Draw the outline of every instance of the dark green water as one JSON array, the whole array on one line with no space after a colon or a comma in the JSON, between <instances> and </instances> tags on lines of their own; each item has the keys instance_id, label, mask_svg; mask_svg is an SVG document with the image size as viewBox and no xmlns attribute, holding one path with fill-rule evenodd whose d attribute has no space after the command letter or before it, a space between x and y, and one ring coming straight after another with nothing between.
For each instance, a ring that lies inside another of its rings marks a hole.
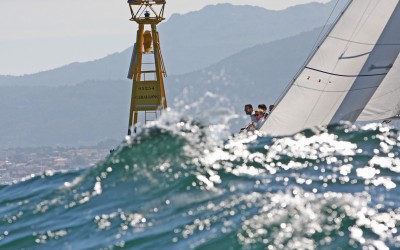
<instances>
[{"instance_id":1,"label":"dark green water","mask_svg":"<svg viewBox=\"0 0 400 250\"><path fill-rule=\"evenodd\" d=\"M400 249L400 243L400 197L400 160L399 155L400 137L397 131L376 125L365 127L333 126L316 135L309 130L291 137L272 138L250 135L220 140L218 127L213 126L199 127L192 124L178 123L167 128L157 127L149 128L122 146L113 154L93 168L81 171L38 176L17 184L0 187L0 249Z\"/></svg>"}]
</instances>

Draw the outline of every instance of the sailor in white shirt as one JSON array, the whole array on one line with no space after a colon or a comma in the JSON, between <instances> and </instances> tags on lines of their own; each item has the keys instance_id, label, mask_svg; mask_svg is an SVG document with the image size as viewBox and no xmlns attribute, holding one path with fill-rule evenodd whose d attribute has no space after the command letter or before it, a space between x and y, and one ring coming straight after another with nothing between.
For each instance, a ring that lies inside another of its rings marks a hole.
<instances>
[{"instance_id":1,"label":"sailor in white shirt","mask_svg":"<svg viewBox=\"0 0 400 250\"><path fill-rule=\"evenodd\" d=\"M249 128L249 127L252 123L256 121L256 118L254 114L253 113L253 108L251 104L247 104L244 106L244 110L247 116L248 115L249 115L251 120L250 123L251 124L246 125L246 127L241 128L241 132L242 131Z\"/></svg>"},{"instance_id":2,"label":"sailor in white shirt","mask_svg":"<svg viewBox=\"0 0 400 250\"><path fill-rule=\"evenodd\" d=\"M262 109L258 109L257 111L256 109L254 116L255 114L256 121L251 123L248 128L250 130L256 130L260 129L262 125L264 122L264 113Z\"/></svg>"}]
</instances>

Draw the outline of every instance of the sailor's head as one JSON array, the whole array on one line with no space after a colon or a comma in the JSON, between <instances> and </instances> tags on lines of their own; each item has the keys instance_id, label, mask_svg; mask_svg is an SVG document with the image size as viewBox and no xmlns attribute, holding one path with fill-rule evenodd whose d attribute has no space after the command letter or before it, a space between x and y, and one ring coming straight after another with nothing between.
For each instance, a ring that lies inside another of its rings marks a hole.
<instances>
[{"instance_id":1,"label":"sailor's head","mask_svg":"<svg viewBox=\"0 0 400 250\"><path fill-rule=\"evenodd\" d=\"M246 114L247 115L251 115L253 111L253 108L251 104L246 104L244 108L244 110Z\"/></svg>"},{"instance_id":2,"label":"sailor's head","mask_svg":"<svg viewBox=\"0 0 400 250\"><path fill-rule=\"evenodd\" d=\"M261 109L257 109L255 112L255 116L256 120L258 120L264 117L264 111Z\"/></svg>"},{"instance_id":3,"label":"sailor's head","mask_svg":"<svg viewBox=\"0 0 400 250\"><path fill-rule=\"evenodd\" d=\"M269 110L270 112L275 108L275 104L274 106L273 104L269 106Z\"/></svg>"},{"instance_id":4,"label":"sailor's head","mask_svg":"<svg viewBox=\"0 0 400 250\"><path fill-rule=\"evenodd\" d=\"M264 114L267 110L267 108L265 104L260 104L258 105L258 109L259 109L263 110Z\"/></svg>"}]
</instances>

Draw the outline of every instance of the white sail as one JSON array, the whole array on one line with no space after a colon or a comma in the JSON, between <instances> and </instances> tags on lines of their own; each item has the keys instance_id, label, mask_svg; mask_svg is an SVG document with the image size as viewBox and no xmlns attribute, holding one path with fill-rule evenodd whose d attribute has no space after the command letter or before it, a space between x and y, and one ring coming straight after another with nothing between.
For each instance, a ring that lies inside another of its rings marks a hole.
<instances>
[{"instance_id":1,"label":"white sail","mask_svg":"<svg viewBox=\"0 0 400 250\"><path fill-rule=\"evenodd\" d=\"M392 68L363 111L357 120L359 121L363 121L384 120L392 118L399 118L395 116L400 115L400 57L398 57Z\"/></svg>"},{"instance_id":2,"label":"white sail","mask_svg":"<svg viewBox=\"0 0 400 250\"><path fill-rule=\"evenodd\" d=\"M400 7L399 0L352 0L327 36L295 80L262 127L261 132L277 135L291 134L309 128L320 125L325 125L345 120L353 122L358 118L367 104L387 75L399 54L400 48L400 34L398 30L400 26Z\"/></svg>"}]
</instances>

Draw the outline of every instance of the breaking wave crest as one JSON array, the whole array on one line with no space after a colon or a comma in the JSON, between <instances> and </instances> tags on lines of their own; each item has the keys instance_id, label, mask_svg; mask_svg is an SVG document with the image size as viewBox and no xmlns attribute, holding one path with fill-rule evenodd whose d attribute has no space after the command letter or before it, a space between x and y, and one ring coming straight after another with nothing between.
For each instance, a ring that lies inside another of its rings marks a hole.
<instances>
[{"instance_id":1,"label":"breaking wave crest","mask_svg":"<svg viewBox=\"0 0 400 250\"><path fill-rule=\"evenodd\" d=\"M143 129L139 135L128 139L113 153L94 168L66 173L48 173L13 185L0 187L0 249L121 249L319 249L325 247L331 249L361 248L376 249L391 249L400 248L400 211L399 207L400 163L399 153L400 137L398 131L385 126L375 124L359 127L343 124L322 129L317 132L309 130L289 137L273 137L251 134L230 135L223 121L211 122L203 119L189 120L171 110L169 116L163 116L158 123ZM224 117L230 116L228 111Z\"/></svg>"}]
</instances>

